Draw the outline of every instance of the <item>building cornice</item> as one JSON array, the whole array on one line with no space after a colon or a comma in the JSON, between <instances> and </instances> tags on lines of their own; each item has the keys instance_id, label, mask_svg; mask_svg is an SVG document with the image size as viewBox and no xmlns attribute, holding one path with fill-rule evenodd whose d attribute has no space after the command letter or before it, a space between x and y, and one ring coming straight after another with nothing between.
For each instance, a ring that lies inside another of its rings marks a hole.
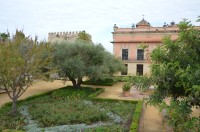
<instances>
[{"instance_id":1,"label":"building cornice","mask_svg":"<svg viewBox=\"0 0 200 132\"><path fill-rule=\"evenodd\" d=\"M114 44L115 43L161 43L161 40L147 40L143 41L113 41L109 42Z\"/></svg>"},{"instance_id":2,"label":"building cornice","mask_svg":"<svg viewBox=\"0 0 200 132\"><path fill-rule=\"evenodd\" d=\"M164 31L120 31L112 32L112 34L129 34L132 33L130 34L135 33L178 33L181 31L177 30L166 30Z\"/></svg>"}]
</instances>

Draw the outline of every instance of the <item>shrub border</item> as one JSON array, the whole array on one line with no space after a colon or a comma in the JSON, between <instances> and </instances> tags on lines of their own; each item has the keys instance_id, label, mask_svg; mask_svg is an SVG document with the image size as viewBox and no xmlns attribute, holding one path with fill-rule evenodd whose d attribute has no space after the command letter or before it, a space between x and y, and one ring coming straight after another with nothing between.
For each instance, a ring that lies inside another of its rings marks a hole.
<instances>
[{"instance_id":1,"label":"shrub border","mask_svg":"<svg viewBox=\"0 0 200 132\"><path fill-rule=\"evenodd\" d=\"M86 81L85 81L81 84L85 85L89 85L100 86L112 86L116 84L118 82L116 81L111 82L113 83L109 83L97 84L92 82Z\"/></svg>"},{"instance_id":2,"label":"shrub border","mask_svg":"<svg viewBox=\"0 0 200 132\"><path fill-rule=\"evenodd\" d=\"M130 132L138 132L140 118L142 111L143 101L138 101L135 111L133 117L132 122L130 128Z\"/></svg>"},{"instance_id":3,"label":"shrub border","mask_svg":"<svg viewBox=\"0 0 200 132\"><path fill-rule=\"evenodd\" d=\"M105 91L105 88L94 88L99 90L94 93L90 95L89 94L89 98L95 98L96 97Z\"/></svg>"}]
</instances>

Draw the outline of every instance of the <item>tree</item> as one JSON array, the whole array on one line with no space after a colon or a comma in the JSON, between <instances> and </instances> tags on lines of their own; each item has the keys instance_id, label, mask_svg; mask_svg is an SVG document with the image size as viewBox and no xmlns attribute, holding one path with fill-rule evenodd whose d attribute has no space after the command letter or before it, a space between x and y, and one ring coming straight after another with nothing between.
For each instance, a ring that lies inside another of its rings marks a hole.
<instances>
[{"instance_id":1,"label":"tree","mask_svg":"<svg viewBox=\"0 0 200 132\"><path fill-rule=\"evenodd\" d=\"M51 44L49 44L45 42L38 42L37 37L33 40L29 37L25 37L24 33L21 31L16 31L15 35L13 35L13 37L1 42L0 47L0 86L4 88L9 97L12 101L12 110L11 112L14 117L16 114L16 106L18 98L22 95L33 82L35 79L39 79L45 77L43 76L49 73L43 73L41 69L43 67L44 67L48 66L52 59L49 54L52 49L50 45ZM12 90L12 92L8 91Z\"/></svg>"},{"instance_id":2,"label":"tree","mask_svg":"<svg viewBox=\"0 0 200 132\"><path fill-rule=\"evenodd\" d=\"M77 40L80 41L80 40L85 41L89 43L92 43L91 35L87 33L84 31L83 31L79 33L78 36Z\"/></svg>"},{"instance_id":3,"label":"tree","mask_svg":"<svg viewBox=\"0 0 200 132\"><path fill-rule=\"evenodd\" d=\"M10 36L10 34L8 33L0 33L0 42L5 42Z\"/></svg>"},{"instance_id":4,"label":"tree","mask_svg":"<svg viewBox=\"0 0 200 132\"><path fill-rule=\"evenodd\" d=\"M113 75L113 73L115 73L123 69L123 65L120 60L119 60L113 56L108 52L100 45L88 44L88 42L78 41L73 42L63 41L64 42L54 44L55 48L54 63L59 68L60 72L63 76L67 78L68 77L72 82L74 87L79 88L82 82L82 78L86 76L90 78L93 78L100 79L109 75Z\"/></svg>"},{"instance_id":5,"label":"tree","mask_svg":"<svg viewBox=\"0 0 200 132\"><path fill-rule=\"evenodd\" d=\"M172 125L175 131L190 131L194 130L200 126L193 125L199 121L199 119L190 117L191 112L192 112L191 108L195 105L198 109L200 106L200 30L195 28L189 21L185 19L178 24L180 30L178 39L174 41L170 39L170 35L163 40L163 45L160 46L153 51L151 55L152 63L151 67L152 75L153 80L156 85L156 89L154 93L150 96L149 103L160 106L167 109L168 114L170 118L169 119L170 124ZM171 101L170 105L167 105L164 100L167 97L171 97Z\"/></svg>"}]
</instances>

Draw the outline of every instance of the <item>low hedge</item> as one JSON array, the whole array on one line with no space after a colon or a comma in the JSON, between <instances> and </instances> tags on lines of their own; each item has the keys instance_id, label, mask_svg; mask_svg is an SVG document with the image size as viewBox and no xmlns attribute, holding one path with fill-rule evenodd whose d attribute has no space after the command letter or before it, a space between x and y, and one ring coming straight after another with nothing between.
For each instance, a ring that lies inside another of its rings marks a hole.
<instances>
[{"instance_id":1,"label":"low hedge","mask_svg":"<svg viewBox=\"0 0 200 132\"><path fill-rule=\"evenodd\" d=\"M109 78L102 80L103 79L95 80L88 80L83 82L83 84L89 85L93 85L106 86L112 86L117 83L117 81L111 78Z\"/></svg>"},{"instance_id":2,"label":"low hedge","mask_svg":"<svg viewBox=\"0 0 200 132\"><path fill-rule=\"evenodd\" d=\"M138 101L135 111L133 117L132 123L130 127L130 132L138 132L139 125L140 117L142 111L143 101Z\"/></svg>"},{"instance_id":3,"label":"low hedge","mask_svg":"<svg viewBox=\"0 0 200 132\"><path fill-rule=\"evenodd\" d=\"M97 88L96 87L97 91L89 96L90 98L94 98L97 97L97 96L105 91L105 88Z\"/></svg>"}]
</instances>

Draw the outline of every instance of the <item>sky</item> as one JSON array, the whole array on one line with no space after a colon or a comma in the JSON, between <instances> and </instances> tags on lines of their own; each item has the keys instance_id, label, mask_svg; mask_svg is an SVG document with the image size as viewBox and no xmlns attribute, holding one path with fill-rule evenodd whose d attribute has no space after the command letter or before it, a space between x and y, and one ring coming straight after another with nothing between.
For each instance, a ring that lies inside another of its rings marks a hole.
<instances>
[{"instance_id":1,"label":"sky","mask_svg":"<svg viewBox=\"0 0 200 132\"><path fill-rule=\"evenodd\" d=\"M123 28L131 27L133 23L135 24L142 20L144 14L144 19L148 21L152 26L156 26L163 27L164 22L169 23L173 21L176 23L180 22L182 19L186 18L194 24L199 26L199 23L195 22L198 16L200 16L200 0L0 0L0 32L7 32L7 29L12 35L16 29L23 30L25 34L33 37L37 35L40 40L46 39L47 40L49 32L84 31L83 30L92 35L92 39L94 43L101 43L108 51L112 53L113 49L112 43L109 43L113 40L112 35L114 23L119 27L125 27Z\"/></svg>"}]
</instances>

